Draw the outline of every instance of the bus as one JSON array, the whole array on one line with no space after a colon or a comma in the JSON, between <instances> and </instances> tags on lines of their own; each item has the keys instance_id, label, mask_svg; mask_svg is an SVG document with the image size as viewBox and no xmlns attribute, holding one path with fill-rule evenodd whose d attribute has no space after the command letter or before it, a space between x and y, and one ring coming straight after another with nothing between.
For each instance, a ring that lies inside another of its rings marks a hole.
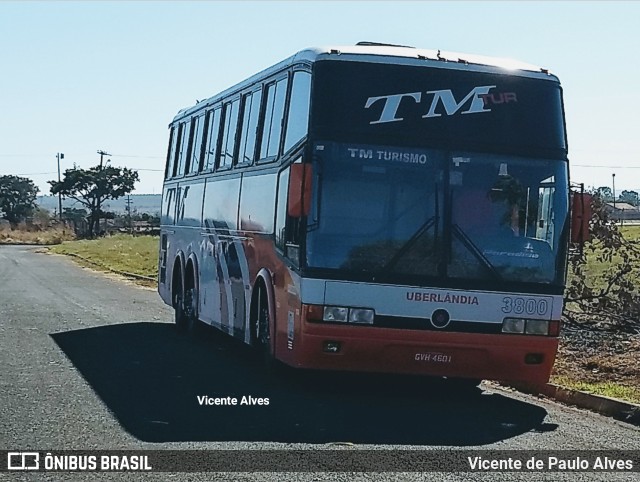
<instances>
[{"instance_id":1,"label":"bus","mask_svg":"<svg viewBox=\"0 0 640 482\"><path fill-rule=\"evenodd\" d=\"M545 69L517 61L361 41L358 45L305 49L214 96L178 112L171 123L162 201L158 291L164 302L173 307L178 328L192 333L203 322L256 347L267 360L302 369L409 374L477 381L482 379L547 383L558 346L571 226L567 147L562 91L558 78Z\"/></svg>"}]
</instances>

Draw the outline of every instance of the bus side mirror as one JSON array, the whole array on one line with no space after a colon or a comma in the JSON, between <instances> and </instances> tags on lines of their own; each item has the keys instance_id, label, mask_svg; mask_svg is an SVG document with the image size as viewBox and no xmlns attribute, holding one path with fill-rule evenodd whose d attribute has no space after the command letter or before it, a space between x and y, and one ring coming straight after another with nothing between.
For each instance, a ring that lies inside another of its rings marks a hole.
<instances>
[{"instance_id":1,"label":"bus side mirror","mask_svg":"<svg viewBox=\"0 0 640 482\"><path fill-rule=\"evenodd\" d=\"M310 211L312 178L312 169L310 164L300 163L291 164L290 170L287 211L289 216L296 218L308 215Z\"/></svg>"},{"instance_id":2,"label":"bus side mirror","mask_svg":"<svg viewBox=\"0 0 640 482\"><path fill-rule=\"evenodd\" d=\"M571 242L582 245L587 241L591 239L589 228L589 224L592 214L591 202L592 200L592 195L590 194L579 192L572 192L572 198L571 221Z\"/></svg>"}]
</instances>

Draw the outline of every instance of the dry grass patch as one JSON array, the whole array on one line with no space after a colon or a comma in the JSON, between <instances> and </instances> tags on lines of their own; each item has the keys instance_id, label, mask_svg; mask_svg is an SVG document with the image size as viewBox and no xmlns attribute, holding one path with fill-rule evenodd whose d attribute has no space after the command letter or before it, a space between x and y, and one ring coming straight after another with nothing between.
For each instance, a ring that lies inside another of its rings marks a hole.
<instances>
[{"instance_id":1,"label":"dry grass patch","mask_svg":"<svg viewBox=\"0 0 640 482\"><path fill-rule=\"evenodd\" d=\"M636 334L598 330L589 330L582 327L568 326L563 330L558 354L551 379L552 383L566 387L640 404L640 334Z\"/></svg>"},{"instance_id":2,"label":"dry grass patch","mask_svg":"<svg viewBox=\"0 0 640 482\"><path fill-rule=\"evenodd\" d=\"M17 244L40 245L56 245L65 241L69 241L75 239L75 235L73 231L69 229L57 228L50 228L42 230L20 228L16 229L4 228L0 228L0 244Z\"/></svg>"}]
</instances>

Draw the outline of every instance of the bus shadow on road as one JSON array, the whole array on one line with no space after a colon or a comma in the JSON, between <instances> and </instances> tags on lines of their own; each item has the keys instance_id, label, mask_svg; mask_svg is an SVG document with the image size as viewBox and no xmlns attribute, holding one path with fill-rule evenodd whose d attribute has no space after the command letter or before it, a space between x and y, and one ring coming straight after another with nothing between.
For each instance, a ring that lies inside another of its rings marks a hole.
<instances>
[{"instance_id":1,"label":"bus shadow on road","mask_svg":"<svg viewBox=\"0 0 640 482\"><path fill-rule=\"evenodd\" d=\"M363 444L482 446L529 432L553 430L553 425L543 423L547 412L541 407L497 394L453 392L441 383L402 377L298 372L268 376L257 357L249 348L214 330L206 330L197 340L177 333L172 324L140 322L119 324L52 334L54 340L125 429L139 440L147 442L224 441L303 443L326 443L339 442ZM204 396L213 398L232 397L238 400L237 406L200 405L198 398ZM268 405L240 405L242 397L270 399Z\"/></svg>"}]
</instances>

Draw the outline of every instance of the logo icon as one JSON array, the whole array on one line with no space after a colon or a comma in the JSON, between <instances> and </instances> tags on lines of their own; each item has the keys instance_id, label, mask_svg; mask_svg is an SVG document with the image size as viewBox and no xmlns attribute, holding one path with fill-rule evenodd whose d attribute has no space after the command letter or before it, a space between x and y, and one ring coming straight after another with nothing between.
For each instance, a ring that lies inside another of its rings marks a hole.
<instances>
[{"instance_id":1,"label":"logo icon","mask_svg":"<svg viewBox=\"0 0 640 482\"><path fill-rule=\"evenodd\" d=\"M8 456L7 465L8 470L39 470L39 460L40 454L37 452L8 452Z\"/></svg>"},{"instance_id":2,"label":"logo icon","mask_svg":"<svg viewBox=\"0 0 640 482\"><path fill-rule=\"evenodd\" d=\"M436 328L441 329L445 328L449 325L450 321L450 315L446 310L442 309L438 309L434 311L430 320L432 325Z\"/></svg>"}]
</instances>

